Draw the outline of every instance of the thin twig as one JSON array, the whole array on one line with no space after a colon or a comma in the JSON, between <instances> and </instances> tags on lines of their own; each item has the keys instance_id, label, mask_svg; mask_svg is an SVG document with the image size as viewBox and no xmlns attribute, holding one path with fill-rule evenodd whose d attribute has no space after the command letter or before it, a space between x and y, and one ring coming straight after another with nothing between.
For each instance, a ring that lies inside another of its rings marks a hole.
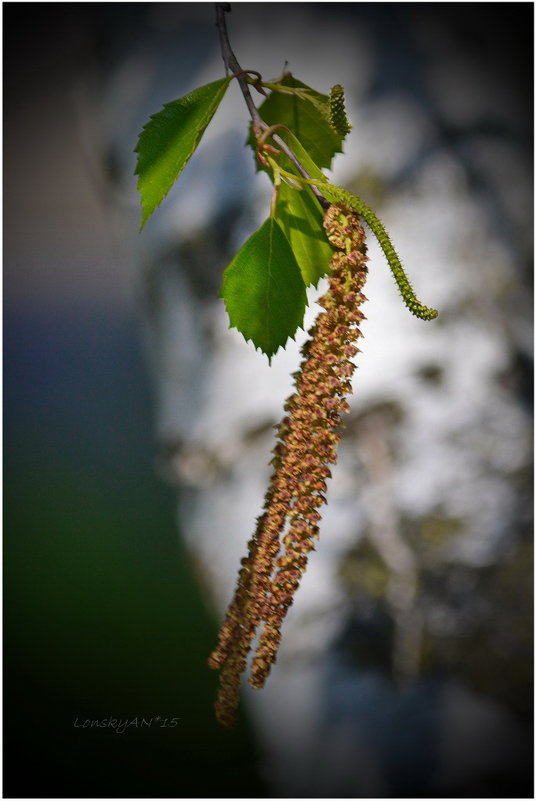
<instances>
[{"instance_id":1,"label":"thin twig","mask_svg":"<svg viewBox=\"0 0 536 801\"><path fill-rule=\"evenodd\" d=\"M230 72L235 74L254 124L260 128L264 129L269 126L264 123L259 114L252 98L247 81L245 72L243 71L234 54L229 41L225 17L225 13L230 12L231 8L229 3L216 3L216 23L219 33L222 56L226 69L227 74Z\"/></svg>"},{"instance_id":2,"label":"thin twig","mask_svg":"<svg viewBox=\"0 0 536 801\"><path fill-rule=\"evenodd\" d=\"M254 125L258 129L264 131L270 127L261 117L256 107L250 92L245 72L242 69L230 45L226 23L225 14L231 11L230 3L216 3L216 24L219 34L222 55L227 75L230 73L235 74ZM310 179L311 177L290 148L281 137L275 134L271 137L292 162L304 178ZM318 187L310 185L311 189L324 209L332 205L322 194Z\"/></svg>"}]
</instances>

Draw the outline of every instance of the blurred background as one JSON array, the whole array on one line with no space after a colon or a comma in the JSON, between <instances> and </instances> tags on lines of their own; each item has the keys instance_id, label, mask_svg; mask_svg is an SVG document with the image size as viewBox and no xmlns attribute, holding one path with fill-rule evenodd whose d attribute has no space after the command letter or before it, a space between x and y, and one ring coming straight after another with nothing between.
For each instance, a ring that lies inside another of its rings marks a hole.
<instances>
[{"instance_id":1,"label":"blurred background","mask_svg":"<svg viewBox=\"0 0 536 801\"><path fill-rule=\"evenodd\" d=\"M274 432L305 335L274 358L271 369L228 325L217 295L222 271L243 242L268 214L270 187L244 146L248 114L234 84L179 182L140 236L133 149L143 123L165 103L223 75L212 3L4 3L4 797L532 797L532 436L533 4L233 3L227 25L240 64L275 79L285 68L320 92L342 82L353 128L332 177L363 197L385 222L422 302L440 309L439 320L425 325L405 311L379 250L371 238L367 314L352 403L318 547L287 621L280 658L263 692L246 691L239 724L233 732L220 731L212 715L217 678L205 664L264 494ZM131 723L125 730L83 724L113 718Z\"/></svg>"}]
</instances>

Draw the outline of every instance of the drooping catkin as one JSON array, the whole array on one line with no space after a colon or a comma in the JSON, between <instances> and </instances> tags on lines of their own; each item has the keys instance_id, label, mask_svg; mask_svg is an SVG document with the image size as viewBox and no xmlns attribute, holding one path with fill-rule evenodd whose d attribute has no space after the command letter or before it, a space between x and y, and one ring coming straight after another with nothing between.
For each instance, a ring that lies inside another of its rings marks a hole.
<instances>
[{"instance_id":1,"label":"drooping catkin","mask_svg":"<svg viewBox=\"0 0 536 801\"><path fill-rule=\"evenodd\" d=\"M274 468L265 500L265 504L240 572L236 592L220 631L219 643L208 661L212 668L221 668L220 686L216 707L217 717L224 726L232 725L239 694L240 674L245 670L250 649L258 628L262 625L257 650L252 663L250 683L255 688L262 687L276 657L281 637L281 627L307 565L308 556L319 533L320 509L326 501L326 481L331 475L329 466L336 462L342 413L350 410L344 397L351 392L351 379L355 366L351 359L359 351L355 343L361 335L359 324L365 318L359 307L366 299L361 291L367 276L365 234L358 217L351 209L341 204L334 204L325 212L324 225L327 237L334 250L330 265L329 288L318 302L323 308L309 332L310 337L302 348L303 361L295 377L295 391L285 404L286 415L277 427L277 441L272 462Z\"/></svg>"}]
</instances>

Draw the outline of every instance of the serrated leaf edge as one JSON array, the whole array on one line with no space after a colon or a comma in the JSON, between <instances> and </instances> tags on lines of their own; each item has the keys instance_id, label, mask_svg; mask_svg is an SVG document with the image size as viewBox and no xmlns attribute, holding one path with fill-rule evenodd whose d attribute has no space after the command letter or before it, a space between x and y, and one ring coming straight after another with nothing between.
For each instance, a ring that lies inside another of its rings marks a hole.
<instances>
[{"instance_id":1,"label":"serrated leaf edge","mask_svg":"<svg viewBox=\"0 0 536 801\"><path fill-rule=\"evenodd\" d=\"M199 128L191 150L168 189L155 206L147 213L144 204L140 186L141 178L141 174L139 170L140 159L138 157L134 173L138 176L137 189L140 195L140 204L142 208L142 218L140 223L139 232L141 232L153 213L158 209L169 193L178 179L184 168L196 150L205 132L207 127L218 108L226 92L232 78L231 76L210 83L215 83L222 81L221 87L218 92L213 101L213 109L208 111L205 118L206 120ZM149 119L142 128L133 152L140 154L140 144L143 135L151 125L155 118L164 112L168 108L178 102L185 99L196 91L211 85L210 84L203 85L180 97L163 105L161 109L150 116Z\"/></svg>"}]
</instances>

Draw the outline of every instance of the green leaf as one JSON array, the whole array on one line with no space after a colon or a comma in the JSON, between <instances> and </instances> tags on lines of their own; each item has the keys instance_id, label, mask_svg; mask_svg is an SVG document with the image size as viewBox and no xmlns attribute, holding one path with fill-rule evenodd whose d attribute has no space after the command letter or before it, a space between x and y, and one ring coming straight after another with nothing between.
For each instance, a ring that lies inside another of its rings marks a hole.
<instances>
[{"instance_id":1,"label":"green leaf","mask_svg":"<svg viewBox=\"0 0 536 801\"><path fill-rule=\"evenodd\" d=\"M333 252L324 233L323 224L324 212L309 188L299 189L285 183L289 179L284 177L278 189L275 217L282 229L293 251L306 285L317 285L319 279L329 271L329 263ZM286 130L276 131L290 148L311 177L323 183L328 180L293 133ZM298 176L298 169L283 152L273 158L281 168ZM271 168L266 169L271 173Z\"/></svg>"},{"instance_id":2,"label":"green leaf","mask_svg":"<svg viewBox=\"0 0 536 801\"><path fill-rule=\"evenodd\" d=\"M296 79L288 73L280 82L282 86L296 87L307 91L308 97L273 92L260 106L259 112L263 120L269 125L282 124L287 126L296 136L313 161L321 168L330 168L334 155L338 152L342 152L342 137L329 125L329 97L317 92ZM249 142L254 150L256 144L254 137L250 134Z\"/></svg>"},{"instance_id":3,"label":"green leaf","mask_svg":"<svg viewBox=\"0 0 536 801\"><path fill-rule=\"evenodd\" d=\"M279 186L275 216L286 236L291 246L302 273L305 284L316 286L320 278L329 272L329 263L333 253L325 235L323 227L323 219L324 213L319 203L307 187L300 191L282 182ZM323 182L327 180L319 168L292 132L281 129L279 134L289 146L302 165L313 178ZM283 152L276 160L282 168L298 175L298 170Z\"/></svg>"},{"instance_id":4,"label":"green leaf","mask_svg":"<svg viewBox=\"0 0 536 801\"><path fill-rule=\"evenodd\" d=\"M290 245L300 269L304 283L308 285L312 284L316 286L320 278L329 272L329 265L333 251L326 238L323 227L323 213L318 203L308 190L298 191L282 182L279 186L275 216Z\"/></svg>"},{"instance_id":5,"label":"green leaf","mask_svg":"<svg viewBox=\"0 0 536 801\"><path fill-rule=\"evenodd\" d=\"M246 242L223 273L222 294L232 327L237 328L247 341L251 340L253 344L268 356L269 361L278 348L284 346L302 324L306 303L305 287L300 270L287 239L276 221L271 216Z\"/></svg>"},{"instance_id":6,"label":"green leaf","mask_svg":"<svg viewBox=\"0 0 536 801\"><path fill-rule=\"evenodd\" d=\"M152 116L141 132L135 151L138 155L137 164L135 172L139 177L137 186L141 196L142 216L140 230L167 194L197 147L206 128L218 107L232 78L223 78L199 88L179 99L166 104L161 111Z\"/></svg>"},{"instance_id":7,"label":"green leaf","mask_svg":"<svg viewBox=\"0 0 536 801\"><path fill-rule=\"evenodd\" d=\"M318 92L292 76L290 73L285 73L279 81L272 83L263 83L264 86L276 92L283 94L293 94L304 99L313 104L324 118L329 121L330 111L329 97Z\"/></svg>"}]
</instances>

